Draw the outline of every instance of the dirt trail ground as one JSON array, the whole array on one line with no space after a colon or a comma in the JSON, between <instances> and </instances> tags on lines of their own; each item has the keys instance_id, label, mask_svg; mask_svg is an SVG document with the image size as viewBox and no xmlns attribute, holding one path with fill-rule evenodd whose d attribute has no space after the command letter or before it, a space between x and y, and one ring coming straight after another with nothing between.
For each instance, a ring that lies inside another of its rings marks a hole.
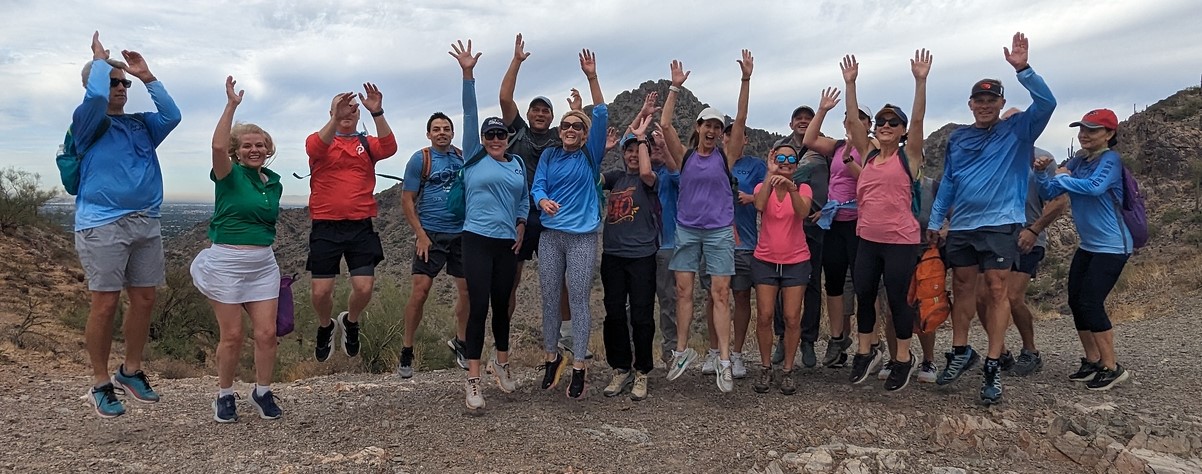
<instances>
[{"instance_id":1,"label":"dirt trail ground","mask_svg":"<svg viewBox=\"0 0 1202 474\"><path fill-rule=\"evenodd\" d=\"M978 406L979 373L974 372L948 389L914 383L899 393L885 393L878 382L853 387L846 382L847 369L802 369L800 390L792 396L753 393L750 378L736 382L736 392L720 395L712 380L695 369L673 383L664 380L662 367L653 372L650 399L639 402L599 394L610 371L600 362L591 377L591 396L583 401L567 400L561 388L553 393L537 390L540 370L519 368L519 391L506 395L486 383L487 414L477 417L464 415L461 371L419 372L412 380L359 374L315 378L275 386L286 416L273 422L256 418L247 397L239 401L240 423L220 426L210 419L214 377L155 381L165 400L153 406L130 402L127 416L101 421L81 397L88 382L78 369L48 369L45 361L13 360L0 365L3 441L0 445L0 471L33 472L664 472L1029 473L1114 472L1202 473L1202 379L1198 375L1197 299L1178 304L1179 313L1117 325L1120 360L1135 373L1131 382L1110 392L1090 392L1064 378L1076 366L1080 348L1068 318L1038 322L1037 331L1046 363L1042 372L1027 378L1004 377L1006 402L991 409ZM947 348L947 333L943 333L938 348ZM983 344L978 328L973 343Z\"/></svg>"}]
</instances>

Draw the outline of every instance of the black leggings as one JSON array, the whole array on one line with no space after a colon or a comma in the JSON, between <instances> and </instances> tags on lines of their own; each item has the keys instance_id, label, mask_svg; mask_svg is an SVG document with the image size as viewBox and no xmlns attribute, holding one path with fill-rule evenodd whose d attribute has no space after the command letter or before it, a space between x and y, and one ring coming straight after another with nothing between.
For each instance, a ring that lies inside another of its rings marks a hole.
<instances>
[{"instance_id":1,"label":"black leggings","mask_svg":"<svg viewBox=\"0 0 1202 474\"><path fill-rule=\"evenodd\" d=\"M862 240L859 244L853 274L853 281L859 308L857 316L857 331L862 334L875 334L876 318L876 309L875 302L878 296L878 288L882 277L897 339L903 340L911 339L916 309L908 303L908 292L917 262L917 245L907 244L888 244Z\"/></svg>"},{"instance_id":2,"label":"black leggings","mask_svg":"<svg viewBox=\"0 0 1202 474\"><path fill-rule=\"evenodd\" d=\"M490 304L493 312L492 328L496 351L505 352L509 350L510 319L508 313L510 294L514 281L517 258L512 248L514 239L496 239L465 231L462 234L463 267L469 296L469 316L466 331L466 355L469 360L480 360L485 338L484 328Z\"/></svg>"},{"instance_id":3,"label":"black leggings","mask_svg":"<svg viewBox=\"0 0 1202 474\"><path fill-rule=\"evenodd\" d=\"M825 294L832 297L843 296L847 271L854 270L858 246L860 240L856 233L857 220L849 221L833 221L830 228L825 233L822 257L822 265L825 278Z\"/></svg>"},{"instance_id":4,"label":"black leggings","mask_svg":"<svg viewBox=\"0 0 1202 474\"><path fill-rule=\"evenodd\" d=\"M1068 295L1068 303L1072 312L1075 326L1078 331L1104 332L1111 329L1112 325L1104 306L1104 301L1116 283L1129 257L1127 254L1094 253L1077 248L1070 265L1067 285Z\"/></svg>"}]
</instances>

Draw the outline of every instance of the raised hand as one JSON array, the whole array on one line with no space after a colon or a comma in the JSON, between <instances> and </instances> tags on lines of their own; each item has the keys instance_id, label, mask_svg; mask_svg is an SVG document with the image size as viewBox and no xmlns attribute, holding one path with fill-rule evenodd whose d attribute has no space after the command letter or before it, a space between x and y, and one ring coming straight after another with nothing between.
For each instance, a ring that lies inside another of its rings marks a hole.
<instances>
[{"instance_id":1,"label":"raised hand","mask_svg":"<svg viewBox=\"0 0 1202 474\"><path fill-rule=\"evenodd\" d=\"M749 79L753 71L753 57L750 51L744 48L741 52L741 59L737 60L741 70L743 79Z\"/></svg>"},{"instance_id":2,"label":"raised hand","mask_svg":"<svg viewBox=\"0 0 1202 474\"><path fill-rule=\"evenodd\" d=\"M332 101L331 108L331 115L337 120L350 119L358 105L353 102L355 94L351 92L344 92L336 95Z\"/></svg>"},{"instance_id":3,"label":"raised hand","mask_svg":"<svg viewBox=\"0 0 1202 474\"><path fill-rule=\"evenodd\" d=\"M136 51L124 50L121 53L126 63L125 71L144 82L147 82L154 77L150 72L146 63L142 55Z\"/></svg>"},{"instance_id":4,"label":"raised hand","mask_svg":"<svg viewBox=\"0 0 1202 474\"><path fill-rule=\"evenodd\" d=\"M109 50L105 49L99 39L99 35L98 31L94 31L92 38L91 47L93 54L93 59L107 59L111 56Z\"/></svg>"},{"instance_id":5,"label":"raised hand","mask_svg":"<svg viewBox=\"0 0 1202 474\"><path fill-rule=\"evenodd\" d=\"M611 150L617 146L621 137L620 133L618 131L615 127L608 127L607 131L605 148L607 152Z\"/></svg>"},{"instance_id":6,"label":"raised hand","mask_svg":"<svg viewBox=\"0 0 1202 474\"><path fill-rule=\"evenodd\" d=\"M670 66L671 70L671 85L679 87L686 81L691 71L685 71L682 63L677 60L673 60Z\"/></svg>"},{"instance_id":7,"label":"raised hand","mask_svg":"<svg viewBox=\"0 0 1202 474\"><path fill-rule=\"evenodd\" d=\"M845 83L851 83L855 82L858 76L858 63L854 55L845 55L840 65L840 66Z\"/></svg>"},{"instance_id":8,"label":"raised hand","mask_svg":"<svg viewBox=\"0 0 1202 474\"><path fill-rule=\"evenodd\" d=\"M244 94L244 90L239 90L235 93L235 88L236 82L232 76L227 76L226 83L227 104L236 106L239 105L243 98Z\"/></svg>"},{"instance_id":9,"label":"raised hand","mask_svg":"<svg viewBox=\"0 0 1202 474\"><path fill-rule=\"evenodd\" d=\"M641 138L645 135L648 127L653 120L653 115L647 115L643 117L641 121L636 121L636 124L632 124L632 129L631 131L636 137Z\"/></svg>"},{"instance_id":10,"label":"raised hand","mask_svg":"<svg viewBox=\"0 0 1202 474\"><path fill-rule=\"evenodd\" d=\"M524 43L522 34L520 33L516 35L513 59L517 61L522 62L530 56L530 53L524 51Z\"/></svg>"},{"instance_id":11,"label":"raised hand","mask_svg":"<svg viewBox=\"0 0 1202 474\"><path fill-rule=\"evenodd\" d=\"M567 100L570 110L574 110L578 111L582 110L582 98L578 89L572 87L570 95Z\"/></svg>"},{"instance_id":12,"label":"raised hand","mask_svg":"<svg viewBox=\"0 0 1202 474\"><path fill-rule=\"evenodd\" d=\"M1018 71L1029 67L1028 60L1028 51L1029 43L1027 37L1022 32L1016 32L1012 39L1012 44L1010 48L1003 48L1006 60Z\"/></svg>"},{"instance_id":13,"label":"raised hand","mask_svg":"<svg viewBox=\"0 0 1202 474\"><path fill-rule=\"evenodd\" d=\"M932 57L929 51L925 49L919 49L921 50L916 50L914 59L911 60L911 67L913 75L917 79L926 79L929 73L932 61Z\"/></svg>"},{"instance_id":14,"label":"raised hand","mask_svg":"<svg viewBox=\"0 0 1202 474\"><path fill-rule=\"evenodd\" d=\"M594 53L587 49L583 49L579 55L581 69L590 80L596 77L596 70L595 53Z\"/></svg>"},{"instance_id":15,"label":"raised hand","mask_svg":"<svg viewBox=\"0 0 1202 474\"><path fill-rule=\"evenodd\" d=\"M362 104L369 112L374 113L378 112L382 110L382 94L377 86L371 83L364 83L363 85L366 95L362 94L358 94L359 99Z\"/></svg>"},{"instance_id":16,"label":"raised hand","mask_svg":"<svg viewBox=\"0 0 1202 474\"><path fill-rule=\"evenodd\" d=\"M659 95L658 91L652 91L645 97L643 105L639 113L640 116L649 116L654 114L658 109L657 104Z\"/></svg>"},{"instance_id":17,"label":"raised hand","mask_svg":"<svg viewBox=\"0 0 1202 474\"><path fill-rule=\"evenodd\" d=\"M451 45L452 50L447 53L455 58L463 70L468 70L473 69L482 53L472 53L472 41L469 39L465 48L463 41L459 40Z\"/></svg>"},{"instance_id":18,"label":"raised hand","mask_svg":"<svg viewBox=\"0 0 1202 474\"><path fill-rule=\"evenodd\" d=\"M660 130L654 130L651 134L651 141L653 145L653 151L656 150L662 151L666 146L666 142L664 136Z\"/></svg>"},{"instance_id":19,"label":"raised hand","mask_svg":"<svg viewBox=\"0 0 1202 474\"><path fill-rule=\"evenodd\" d=\"M831 87L824 89L819 104L819 109L823 111L828 111L834 108L841 100L839 97L841 93L839 89Z\"/></svg>"}]
</instances>

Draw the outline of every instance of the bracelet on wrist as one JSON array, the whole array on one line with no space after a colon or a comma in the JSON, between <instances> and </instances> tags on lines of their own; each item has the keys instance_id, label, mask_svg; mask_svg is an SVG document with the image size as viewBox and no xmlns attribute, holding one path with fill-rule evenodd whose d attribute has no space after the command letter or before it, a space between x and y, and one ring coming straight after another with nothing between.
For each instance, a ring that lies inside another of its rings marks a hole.
<instances>
[{"instance_id":1,"label":"bracelet on wrist","mask_svg":"<svg viewBox=\"0 0 1202 474\"><path fill-rule=\"evenodd\" d=\"M674 85L670 85L670 87L668 88L670 92L680 92L680 88L678 86Z\"/></svg>"},{"instance_id":2,"label":"bracelet on wrist","mask_svg":"<svg viewBox=\"0 0 1202 474\"><path fill-rule=\"evenodd\" d=\"M373 112L372 111L370 115L373 117L379 117L383 115L384 114L384 110L382 107L379 111Z\"/></svg>"},{"instance_id":3,"label":"bracelet on wrist","mask_svg":"<svg viewBox=\"0 0 1202 474\"><path fill-rule=\"evenodd\" d=\"M741 81L745 81L745 82L750 80L750 77L743 77L742 76Z\"/></svg>"}]
</instances>

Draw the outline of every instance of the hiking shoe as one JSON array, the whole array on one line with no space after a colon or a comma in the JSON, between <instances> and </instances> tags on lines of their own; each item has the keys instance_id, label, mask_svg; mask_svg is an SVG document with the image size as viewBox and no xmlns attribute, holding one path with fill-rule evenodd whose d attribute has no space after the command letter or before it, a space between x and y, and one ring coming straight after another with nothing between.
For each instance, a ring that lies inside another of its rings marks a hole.
<instances>
[{"instance_id":1,"label":"hiking shoe","mask_svg":"<svg viewBox=\"0 0 1202 474\"><path fill-rule=\"evenodd\" d=\"M131 396L136 400L143 403L155 403L159 401L160 397L151 387L146 376L143 371L139 370L133 374L128 376L124 374L124 367L123 365L111 376L111 381L114 386L122 389L127 394Z\"/></svg>"},{"instance_id":2,"label":"hiking shoe","mask_svg":"<svg viewBox=\"0 0 1202 474\"><path fill-rule=\"evenodd\" d=\"M635 372L634 380L630 390L630 396L631 400L638 401L645 399L647 397L649 380L648 379L648 374L636 371Z\"/></svg>"},{"instance_id":3,"label":"hiking shoe","mask_svg":"<svg viewBox=\"0 0 1202 474\"><path fill-rule=\"evenodd\" d=\"M1014 362L1009 372L1013 375L1018 376L1027 376L1032 374L1041 370L1043 365L1040 353L1028 351L1027 349L1022 349L1019 356Z\"/></svg>"},{"instance_id":4,"label":"hiking shoe","mask_svg":"<svg viewBox=\"0 0 1202 474\"><path fill-rule=\"evenodd\" d=\"M359 322L350 322L348 318L349 312L344 311L340 313L338 317L335 321L340 330L341 336L340 340L343 351L348 357L356 357L359 353L360 348L359 333Z\"/></svg>"},{"instance_id":5,"label":"hiking shoe","mask_svg":"<svg viewBox=\"0 0 1202 474\"><path fill-rule=\"evenodd\" d=\"M112 418L125 414L125 408L122 402L116 397L114 385L110 382L98 387L93 387L88 389L88 399L93 406L96 414L104 418Z\"/></svg>"},{"instance_id":6,"label":"hiking shoe","mask_svg":"<svg viewBox=\"0 0 1202 474\"><path fill-rule=\"evenodd\" d=\"M571 379L566 394L568 398L577 399L581 399L586 392L586 370L573 368Z\"/></svg>"},{"instance_id":7,"label":"hiking shoe","mask_svg":"<svg viewBox=\"0 0 1202 474\"><path fill-rule=\"evenodd\" d=\"M732 368L730 365L722 366L720 365L715 375L716 379L716 384L721 392L726 393L733 391L733 381Z\"/></svg>"},{"instance_id":8,"label":"hiking shoe","mask_svg":"<svg viewBox=\"0 0 1202 474\"><path fill-rule=\"evenodd\" d=\"M1016 362L1011 352L1008 350L1002 354L999 359L1000 365L1001 370L1007 372L1011 371L1014 366Z\"/></svg>"},{"instance_id":9,"label":"hiking shoe","mask_svg":"<svg viewBox=\"0 0 1202 474\"><path fill-rule=\"evenodd\" d=\"M802 341L800 347L801 356L804 367L809 368L814 368L817 364L814 342L810 341Z\"/></svg>"},{"instance_id":10,"label":"hiking shoe","mask_svg":"<svg viewBox=\"0 0 1202 474\"><path fill-rule=\"evenodd\" d=\"M407 379L413 377L413 370L412 363L414 358L413 349L412 347L403 347L401 351L399 364L396 373L402 378Z\"/></svg>"},{"instance_id":11,"label":"hiking shoe","mask_svg":"<svg viewBox=\"0 0 1202 474\"><path fill-rule=\"evenodd\" d=\"M669 381L674 380L681 376L691 363L695 361L697 357L697 353L691 348L687 348L682 352L673 351L672 358L667 375Z\"/></svg>"},{"instance_id":12,"label":"hiking shoe","mask_svg":"<svg viewBox=\"0 0 1202 474\"><path fill-rule=\"evenodd\" d=\"M716 373L719 359L719 351L712 349L707 352L706 358L702 365L701 372L704 375L713 375Z\"/></svg>"},{"instance_id":13,"label":"hiking shoe","mask_svg":"<svg viewBox=\"0 0 1202 474\"><path fill-rule=\"evenodd\" d=\"M735 353L731 352L731 363L732 375L734 379L741 379L745 378L747 374L747 370L742 353Z\"/></svg>"},{"instance_id":14,"label":"hiking shoe","mask_svg":"<svg viewBox=\"0 0 1202 474\"><path fill-rule=\"evenodd\" d=\"M884 387L887 391L895 391L903 389L907 386L911 376L918 368L911 353L909 362L890 361L889 373L885 382Z\"/></svg>"},{"instance_id":15,"label":"hiking shoe","mask_svg":"<svg viewBox=\"0 0 1202 474\"><path fill-rule=\"evenodd\" d=\"M465 383L465 389L466 395L465 400L465 404L468 409L472 411L483 409L485 406L485 402L481 388L481 382L479 377L474 377L472 378L468 378Z\"/></svg>"},{"instance_id":16,"label":"hiking shoe","mask_svg":"<svg viewBox=\"0 0 1202 474\"><path fill-rule=\"evenodd\" d=\"M491 358L489 372L492 373L499 389L505 393L512 393L516 388L515 382L512 378L509 363L502 364L498 361L495 356Z\"/></svg>"},{"instance_id":17,"label":"hiking shoe","mask_svg":"<svg viewBox=\"0 0 1202 474\"><path fill-rule=\"evenodd\" d=\"M980 394L982 404L987 405L995 404L1000 402L1002 398L1002 389L1000 363L991 364L987 363L984 369L984 379Z\"/></svg>"},{"instance_id":18,"label":"hiking shoe","mask_svg":"<svg viewBox=\"0 0 1202 474\"><path fill-rule=\"evenodd\" d=\"M446 343L453 353L457 364L464 370L468 370L468 363L466 355L466 343L456 338L451 338Z\"/></svg>"},{"instance_id":19,"label":"hiking shoe","mask_svg":"<svg viewBox=\"0 0 1202 474\"><path fill-rule=\"evenodd\" d=\"M758 380L753 385L753 390L758 393L768 393L775 378L775 370L771 367L761 367Z\"/></svg>"},{"instance_id":20,"label":"hiking shoe","mask_svg":"<svg viewBox=\"0 0 1202 474\"><path fill-rule=\"evenodd\" d=\"M236 396L233 394L216 398L212 404L214 412L213 419L219 423L232 423L238 421L238 416L236 410Z\"/></svg>"},{"instance_id":21,"label":"hiking shoe","mask_svg":"<svg viewBox=\"0 0 1202 474\"><path fill-rule=\"evenodd\" d=\"M892 360L885 360L882 364L881 368L877 374L877 379L883 381L888 379L891 373L892 369Z\"/></svg>"},{"instance_id":22,"label":"hiking shoe","mask_svg":"<svg viewBox=\"0 0 1202 474\"><path fill-rule=\"evenodd\" d=\"M843 337L837 339L833 338L829 339L826 347L826 351L822 363L823 366L832 368L837 367L842 367L846 362L846 349L850 346L851 342L850 337Z\"/></svg>"},{"instance_id":23,"label":"hiking shoe","mask_svg":"<svg viewBox=\"0 0 1202 474\"><path fill-rule=\"evenodd\" d=\"M544 377L541 385L542 389L547 390L552 389L557 385L561 378L566 367L565 360L561 353L557 353L554 361L544 363Z\"/></svg>"},{"instance_id":24,"label":"hiking shoe","mask_svg":"<svg viewBox=\"0 0 1202 474\"><path fill-rule=\"evenodd\" d=\"M317 330L315 353L315 357L317 361L324 362L328 360L332 351L333 341L333 336L335 328L335 324L332 320L329 325L324 327L319 326Z\"/></svg>"},{"instance_id":25,"label":"hiking shoe","mask_svg":"<svg viewBox=\"0 0 1202 474\"><path fill-rule=\"evenodd\" d=\"M261 397L257 395L257 390L252 389L251 394L252 404L256 409L262 419L269 420L277 419L282 415L282 411L276 402L278 399L270 389Z\"/></svg>"},{"instance_id":26,"label":"hiking shoe","mask_svg":"<svg viewBox=\"0 0 1202 474\"><path fill-rule=\"evenodd\" d=\"M936 383L938 369L934 363L930 361L923 361L920 366L917 378L918 382L923 383Z\"/></svg>"},{"instance_id":27,"label":"hiking shoe","mask_svg":"<svg viewBox=\"0 0 1202 474\"><path fill-rule=\"evenodd\" d=\"M780 338L779 337L772 353L771 362L774 364L779 364L783 363L784 357L784 344L783 337Z\"/></svg>"},{"instance_id":28,"label":"hiking shoe","mask_svg":"<svg viewBox=\"0 0 1202 474\"><path fill-rule=\"evenodd\" d=\"M967 346L966 353L957 356L953 351L944 353L947 360L947 365L937 378L936 383L939 385L946 385L955 381L979 362L980 356L971 346Z\"/></svg>"},{"instance_id":29,"label":"hiking shoe","mask_svg":"<svg viewBox=\"0 0 1202 474\"><path fill-rule=\"evenodd\" d=\"M855 354L853 358L852 370L848 380L853 384L858 384L868 379L870 371L870 367L873 363L875 358L875 352L867 354Z\"/></svg>"},{"instance_id":30,"label":"hiking shoe","mask_svg":"<svg viewBox=\"0 0 1202 474\"><path fill-rule=\"evenodd\" d=\"M1093 380L1101 369L1100 362L1092 362L1085 358L1081 358L1081 364L1078 370L1074 373L1069 375L1070 380L1078 382L1088 382Z\"/></svg>"},{"instance_id":31,"label":"hiking shoe","mask_svg":"<svg viewBox=\"0 0 1202 474\"><path fill-rule=\"evenodd\" d=\"M1100 367L1093 379L1086 384L1087 389L1095 391L1106 391L1121 383L1129 378L1129 372L1124 369L1121 365L1116 363L1115 369L1113 370Z\"/></svg>"},{"instance_id":32,"label":"hiking shoe","mask_svg":"<svg viewBox=\"0 0 1202 474\"><path fill-rule=\"evenodd\" d=\"M610 382L603 390L603 395L607 397L613 397L622 393L627 385L631 384L634 379L634 375L632 371L626 370L616 370L613 375Z\"/></svg>"},{"instance_id":33,"label":"hiking shoe","mask_svg":"<svg viewBox=\"0 0 1202 474\"><path fill-rule=\"evenodd\" d=\"M781 373L780 388L781 393L785 395L791 395L795 393L797 389L796 380L791 371L784 371Z\"/></svg>"}]
</instances>

